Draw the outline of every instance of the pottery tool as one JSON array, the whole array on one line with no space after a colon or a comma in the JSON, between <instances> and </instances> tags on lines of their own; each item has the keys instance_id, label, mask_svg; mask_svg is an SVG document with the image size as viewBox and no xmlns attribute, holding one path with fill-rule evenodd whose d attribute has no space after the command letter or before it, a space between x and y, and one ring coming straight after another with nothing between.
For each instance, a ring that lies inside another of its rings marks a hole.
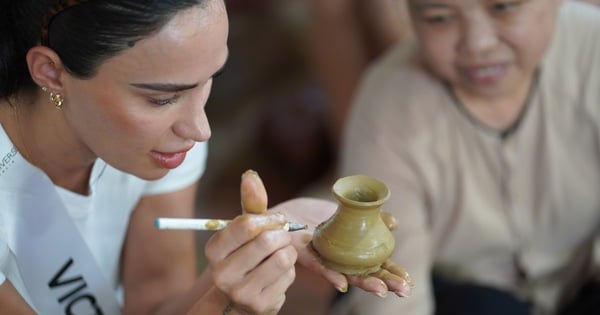
<instances>
[{"instance_id":1,"label":"pottery tool","mask_svg":"<svg viewBox=\"0 0 600 315\"><path fill-rule=\"evenodd\" d=\"M209 231L220 230L226 227L232 220L210 219L200 219L178 218L157 218L155 221L155 226L159 229L168 229L191 230L207 230ZM307 225L293 222L287 222L283 227L284 230L289 231L295 231L307 229Z\"/></svg>"}]
</instances>

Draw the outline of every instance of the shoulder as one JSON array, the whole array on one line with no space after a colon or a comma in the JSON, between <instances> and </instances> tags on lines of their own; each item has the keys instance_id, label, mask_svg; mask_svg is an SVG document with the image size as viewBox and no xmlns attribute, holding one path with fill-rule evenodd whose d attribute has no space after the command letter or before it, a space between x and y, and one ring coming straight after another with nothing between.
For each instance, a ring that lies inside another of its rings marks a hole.
<instances>
[{"instance_id":1,"label":"shoulder","mask_svg":"<svg viewBox=\"0 0 600 315\"><path fill-rule=\"evenodd\" d=\"M600 53L600 7L577 1L566 1L559 10L556 28L553 40L546 57L544 66L554 69L561 70L568 67L573 71L583 71L589 68L589 63L597 60Z\"/></svg>"},{"instance_id":2,"label":"shoulder","mask_svg":"<svg viewBox=\"0 0 600 315\"><path fill-rule=\"evenodd\" d=\"M600 27L600 21L599 19L600 15L600 7L586 2L570 0L571 1L565 1L562 5L559 11L559 18L562 23L576 25L580 25L589 26L596 25L593 27ZM587 30L591 33L595 32L591 29Z\"/></svg>"},{"instance_id":3,"label":"shoulder","mask_svg":"<svg viewBox=\"0 0 600 315\"><path fill-rule=\"evenodd\" d=\"M600 100L600 56L600 7L577 1L566 1L560 9L554 38L542 63L542 74L541 81L543 92L547 94L552 101L564 105L572 104L589 113L596 119L600 120L600 109L597 105Z\"/></svg>"},{"instance_id":4,"label":"shoulder","mask_svg":"<svg viewBox=\"0 0 600 315\"><path fill-rule=\"evenodd\" d=\"M371 65L367 71L359 88L350 112L349 123L349 128L357 128L361 126L374 135L378 133L387 134L396 138L408 138L413 139L417 136L425 136L432 133L432 126L443 126L449 116L447 111L452 109L452 99L444 83L439 80L426 69L418 59L418 49L415 44L396 46Z\"/></svg>"},{"instance_id":5,"label":"shoulder","mask_svg":"<svg viewBox=\"0 0 600 315\"><path fill-rule=\"evenodd\" d=\"M446 95L446 91L442 82L430 73L422 64L419 59L419 50L416 43L412 42L407 44L403 44L396 46L374 62L368 69L361 85L361 93L371 92L370 96L376 98L373 100L380 101L393 100L399 104L398 94L402 95L401 103L406 104L408 100L417 99L426 99L430 96Z\"/></svg>"},{"instance_id":6,"label":"shoulder","mask_svg":"<svg viewBox=\"0 0 600 315\"><path fill-rule=\"evenodd\" d=\"M10 257L9 242L8 244L9 237L8 233L15 221L14 216L11 209L3 209L3 211L0 211L0 286L5 280L7 275L6 272L7 265Z\"/></svg>"},{"instance_id":7,"label":"shoulder","mask_svg":"<svg viewBox=\"0 0 600 315\"><path fill-rule=\"evenodd\" d=\"M0 198L3 204L0 208L0 274L8 255L8 247L9 233L13 228L15 224L15 210L11 207L7 207L7 200L4 198L11 198L11 197L6 188L11 186L10 180L5 177L7 176L2 176L6 171L14 165L14 158L17 153L1 125L0 126ZM2 275L0 275L0 283L2 282Z\"/></svg>"}]
</instances>

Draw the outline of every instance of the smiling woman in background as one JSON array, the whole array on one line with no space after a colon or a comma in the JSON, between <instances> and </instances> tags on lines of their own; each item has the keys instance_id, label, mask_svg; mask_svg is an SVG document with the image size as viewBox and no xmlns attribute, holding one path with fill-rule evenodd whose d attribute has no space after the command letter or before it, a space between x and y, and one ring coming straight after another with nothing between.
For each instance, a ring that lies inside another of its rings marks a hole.
<instances>
[{"instance_id":1,"label":"smiling woman in background","mask_svg":"<svg viewBox=\"0 0 600 315\"><path fill-rule=\"evenodd\" d=\"M397 46L370 68L351 110L343 146L340 176L364 172L387 182L392 194L385 208L397 217L400 229L396 231L397 247L393 258L410 271L416 284L411 299L380 301L356 291L338 302L336 314L478 314L597 314L600 305L600 9L578 1L541 0L409 0L409 5L417 44Z\"/></svg>"}]
</instances>

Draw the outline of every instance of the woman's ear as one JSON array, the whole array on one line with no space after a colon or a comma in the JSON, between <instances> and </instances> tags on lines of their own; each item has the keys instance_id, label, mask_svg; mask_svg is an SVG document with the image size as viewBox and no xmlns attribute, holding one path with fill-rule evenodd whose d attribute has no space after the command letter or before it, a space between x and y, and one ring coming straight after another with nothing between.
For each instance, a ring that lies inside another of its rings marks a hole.
<instances>
[{"instance_id":1,"label":"woman's ear","mask_svg":"<svg viewBox=\"0 0 600 315\"><path fill-rule=\"evenodd\" d=\"M50 48L43 46L35 46L29 50L26 56L26 59L31 77L35 83L42 87L46 87L55 91L60 91L63 87L63 76L66 72L58 55Z\"/></svg>"}]
</instances>

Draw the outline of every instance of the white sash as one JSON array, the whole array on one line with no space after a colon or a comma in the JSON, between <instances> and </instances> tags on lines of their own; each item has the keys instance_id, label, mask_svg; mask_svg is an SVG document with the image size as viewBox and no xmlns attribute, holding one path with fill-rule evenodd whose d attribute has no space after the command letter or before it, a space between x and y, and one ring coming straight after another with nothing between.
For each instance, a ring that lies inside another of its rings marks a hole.
<instances>
[{"instance_id":1,"label":"white sash","mask_svg":"<svg viewBox=\"0 0 600 315\"><path fill-rule=\"evenodd\" d=\"M0 198L8 209L17 209L16 230L16 239L8 241L13 245L21 275L35 308L43 314L103 314L107 315L120 314L121 310L116 298L116 291L109 285L84 241L50 179L38 169L31 167L20 155L12 156L11 166L1 175L0 186Z\"/></svg>"}]
</instances>

